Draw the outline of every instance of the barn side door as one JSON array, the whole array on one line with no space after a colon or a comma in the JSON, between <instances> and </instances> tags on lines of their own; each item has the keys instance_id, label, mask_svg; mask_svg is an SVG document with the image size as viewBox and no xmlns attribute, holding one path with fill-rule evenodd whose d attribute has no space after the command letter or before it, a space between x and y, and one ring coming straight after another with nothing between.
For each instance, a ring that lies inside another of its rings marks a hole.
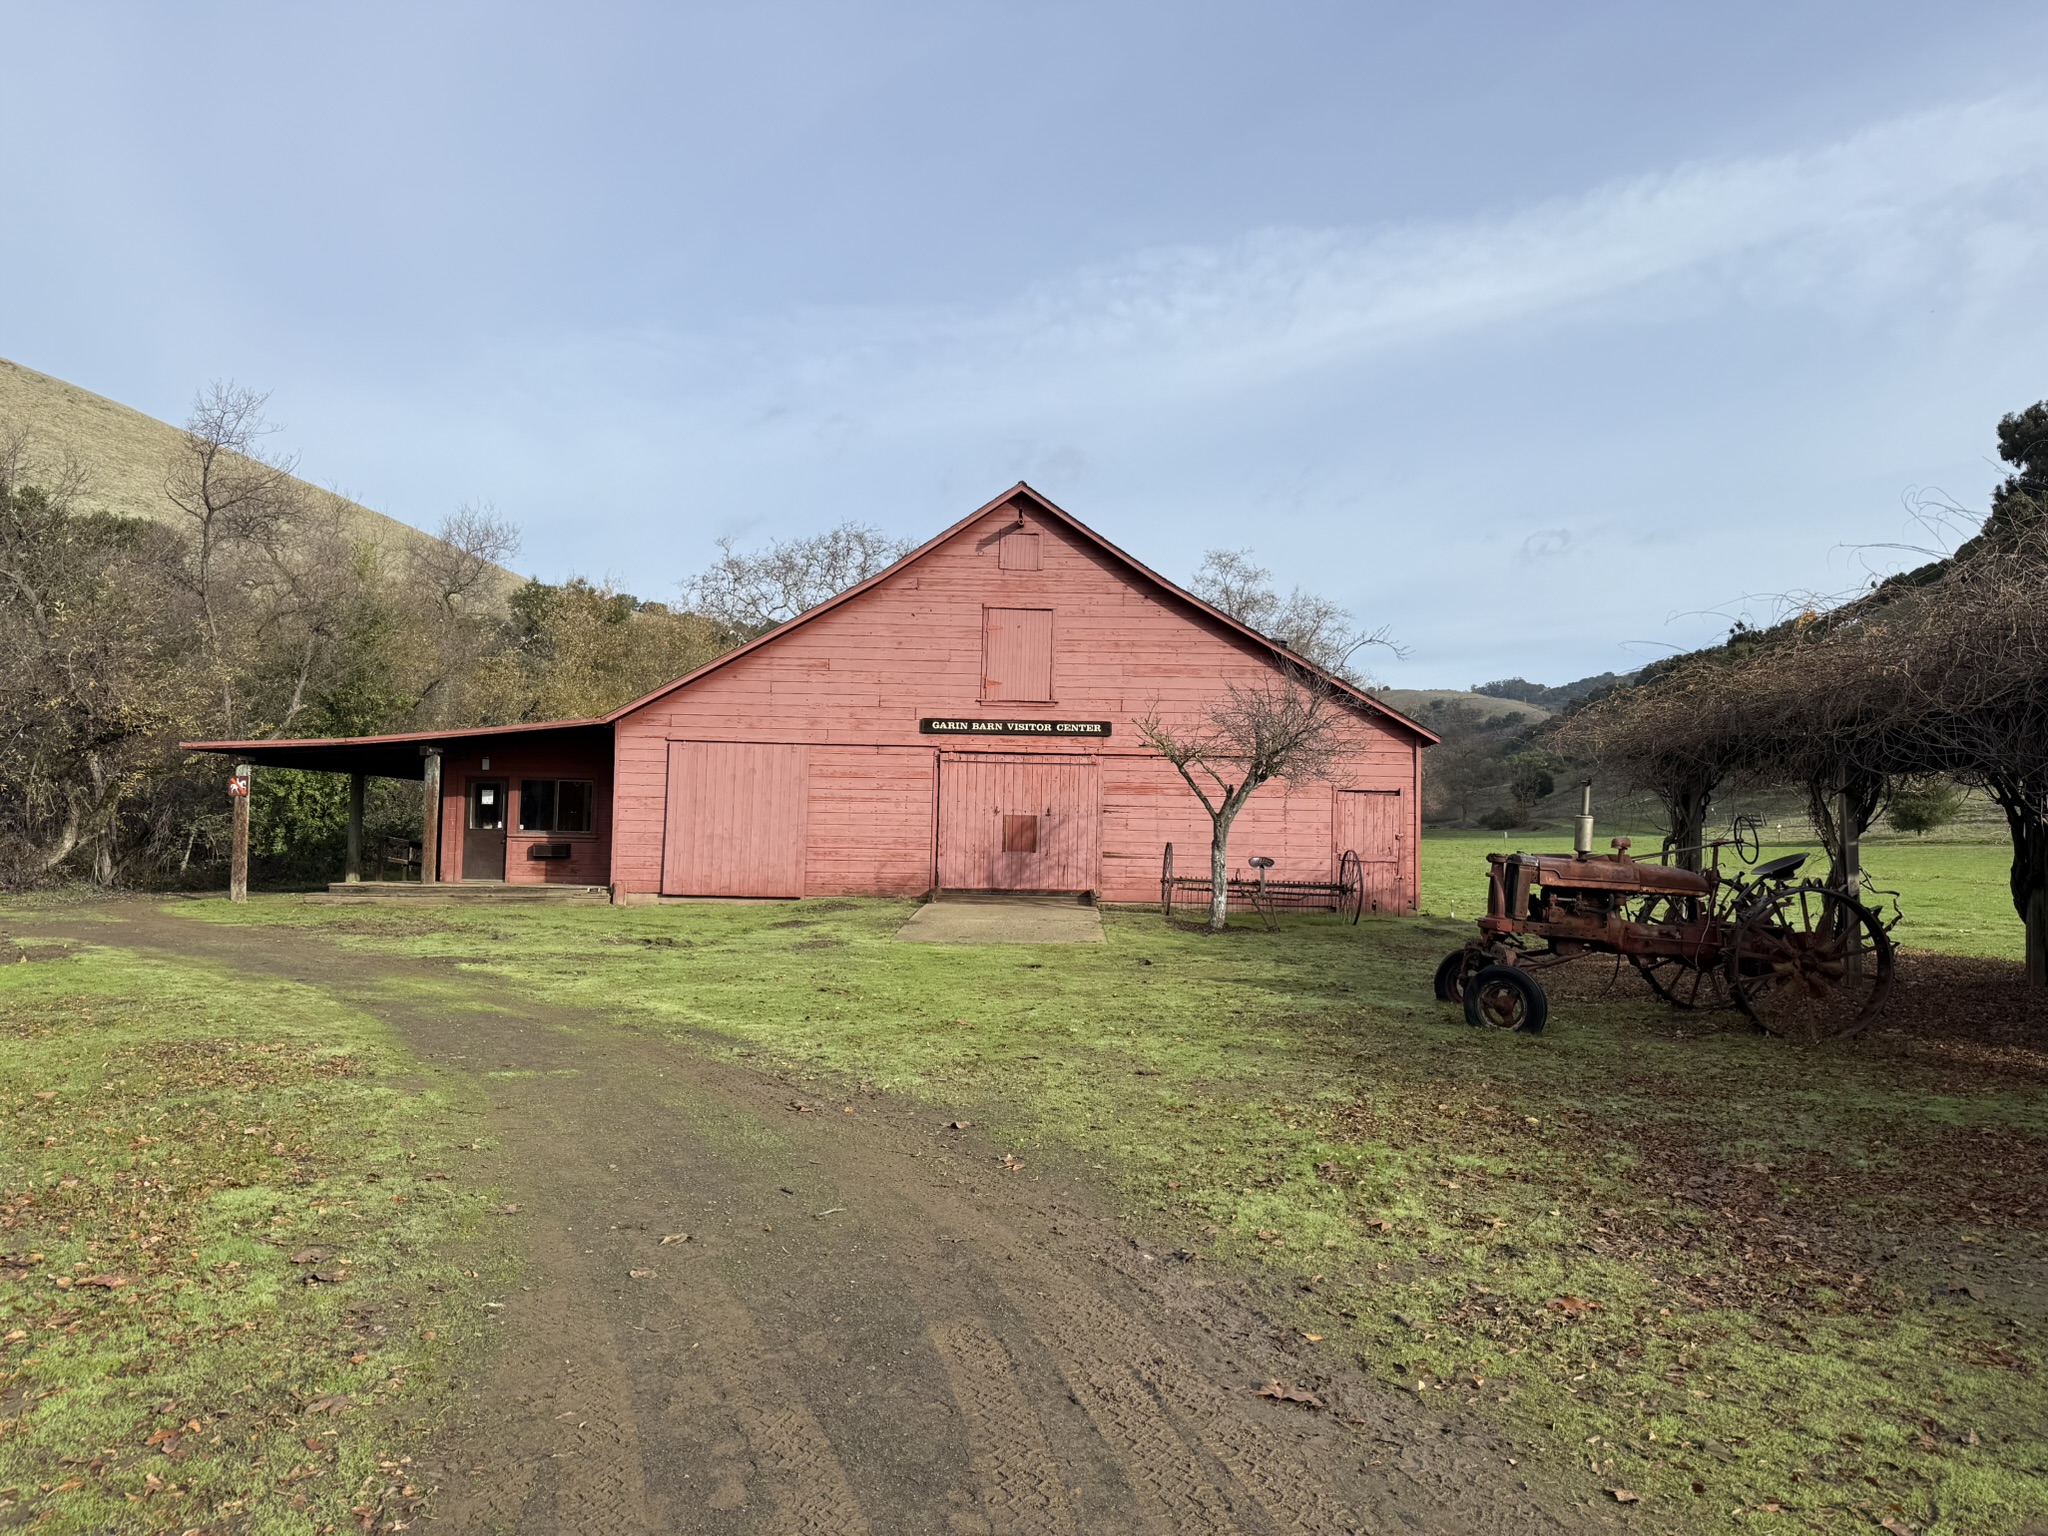
<instances>
[{"instance_id":1,"label":"barn side door","mask_svg":"<svg viewBox=\"0 0 2048 1536\"><path fill-rule=\"evenodd\" d=\"M1403 797L1398 790L1343 790L1337 791L1333 867L1346 850L1357 852L1363 868L1365 911L1406 912L1409 905L1403 879L1406 821Z\"/></svg>"},{"instance_id":2,"label":"barn side door","mask_svg":"<svg viewBox=\"0 0 2048 1536\"><path fill-rule=\"evenodd\" d=\"M669 895L756 897L800 897L804 893L807 808L807 751L802 745L671 741L669 747L662 892Z\"/></svg>"},{"instance_id":3,"label":"barn side door","mask_svg":"<svg viewBox=\"0 0 2048 1536\"><path fill-rule=\"evenodd\" d=\"M939 822L939 888L958 891L1091 892L1100 887L1100 773L1096 760L1022 755L960 754L941 758Z\"/></svg>"}]
</instances>

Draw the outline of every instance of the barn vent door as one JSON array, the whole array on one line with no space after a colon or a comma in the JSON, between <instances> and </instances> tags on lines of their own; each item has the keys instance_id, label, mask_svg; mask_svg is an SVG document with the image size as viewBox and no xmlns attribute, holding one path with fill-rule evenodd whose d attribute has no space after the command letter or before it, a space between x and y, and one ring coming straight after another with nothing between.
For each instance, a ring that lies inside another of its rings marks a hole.
<instances>
[{"instance_id":1,"label":"barn vent door","mask_svg":"<svg viewBox=\"0 0 2048 1536\"><path fill-rule=\"evenodd\" d=\"M965 754L941 757L938 879L941 890L1091 892L1100 888L1100 766L1092 759Z\"/></svg>"},{"instance_id":2,"label":"barn vent door","mask_svg":"<svg viewBox=\"0 0 2048 1536\"><path fill-rule=\"evenodd\" d=\"M807 752L801 745L671 741L669 747L662 892L673 896L800 897L804 892L807 807Z\"/></svg>"},{"instance_id":3,"label":"barn vent door","mask_svg":"<svg viewBox=\"0 0 2048 1536\"><path fill-rule=\"evenodd\" d=\"M1332 863L1348 850L1356 850L1363 868L1365 911L1407 912L1403 854L1407 831L1404 800L1399 791L1338 790Z\"/></svg>"}]
</instances>

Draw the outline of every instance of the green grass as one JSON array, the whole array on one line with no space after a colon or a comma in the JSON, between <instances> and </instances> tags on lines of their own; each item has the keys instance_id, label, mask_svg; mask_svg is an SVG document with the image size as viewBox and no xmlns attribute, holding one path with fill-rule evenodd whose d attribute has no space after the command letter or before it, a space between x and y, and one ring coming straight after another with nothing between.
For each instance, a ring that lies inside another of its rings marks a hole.
<instances>
[{"instance_id":1,"label":"green grass","mask_svg":"<svg viewBox=\"0 0 2048 1536\"><path fill-rule=\"evenodd\" d=\"M560 1004L664 1029L690 1048L747 1060L840 1094L887 1089L994 1127L1003 1151L1105 1169L1139 1230L1247 1278L1317 1352L1351 1357L1388 1386L1496 1419L1538 1463L1639 1494L1661 1527L1779 1531L1865 1530L1886 1517L1935 1534L2009 1531L2048 1512L2048 1409L2037 1293L2048 1122L2037 1080L1901 1048L1809 1052L1635 1003L1559 1003L1542 1038L1474 1031L1427 999L1430 967L1467 929L1445 921L1316 922L1205 937L1140 913L1108 913L1104 946L947 948L894 943L908 903L815 901L784 906L351 912L338 940L361 951L443 956ZM334 911L277 901L194 907L215 921L328 927Z\"/></svg>"},{"instance_id":2,"label":"green grass","mask_svg":"<svg viewBox=\"0 0 2048 1536\"><path fill-rule=\"evenodd\" d=\"M0 965L0 1421L0 1523L56 1532L232 1530L277 1535L357 1528L358 1508L398 1520L412 1504L407 1454L480 1327L479 1280L461 1269L462 1234L483 1201L449 1183L451 1106L410 1078L412 1062L378 1024L309 988L96 946L69 953L26 939L38 962Z\"/></svg>"},{"instance_id":3,"label":"green grass","mask_svg":"<svg viewBox=\"0 0 2048 1536\"><path fill-rule=\"evenodd\" d=\"M1863 843L1863 866L1876 887L1897 891L1902 920L1894 936L1902 945L1941 952L2008 959L2023 959L2024 935L2009 893L2010 844L2004 842L1941 840L1882 834ZM1469 918L1484 911L1487 855L1490 851L1568 852L1570 833L1544 832L1507 833L1433 829L1425 833L1421 849L1421 905L1424 913ZM1826 860L1816 845L1803 841L1766 842L1763 858L1802 850L1813 854L1804 873L1824 877ZM1660 839L1657 832L1632 832L1637 850L1654 853ZM1603 829L1598 840L1603 850L1614 831Z\"/></svg>"}]
</instances>

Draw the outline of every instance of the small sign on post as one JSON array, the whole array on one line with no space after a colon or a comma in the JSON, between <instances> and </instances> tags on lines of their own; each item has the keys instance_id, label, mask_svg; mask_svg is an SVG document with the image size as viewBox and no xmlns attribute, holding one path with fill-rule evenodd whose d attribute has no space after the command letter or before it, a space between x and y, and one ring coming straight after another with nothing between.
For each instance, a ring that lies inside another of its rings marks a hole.
<instances>
[{"instance_id":1,"label":"small sign on post","mask_svg":"<svg viewBox=\"0 0 2048 1536\"><path fill-rule=\"evenodd\" d=\"M247 763L235 767L229 782L232 825L229 899L237 904L247 901L249 843L250 839L250 800L251 768Z\"/></svg>"}]
</instances>

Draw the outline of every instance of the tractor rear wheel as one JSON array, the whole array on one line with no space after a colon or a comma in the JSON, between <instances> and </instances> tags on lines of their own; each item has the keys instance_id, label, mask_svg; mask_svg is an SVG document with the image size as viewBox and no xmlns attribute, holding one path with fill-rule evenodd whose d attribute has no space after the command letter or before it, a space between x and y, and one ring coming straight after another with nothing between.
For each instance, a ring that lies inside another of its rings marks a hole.
<instances>
[{"instance_id":1,"label":"tractor rear wheel","mask_svg":"<svg viewBox=\"0 0 2048 1536\"><path fill-rule=\"evenodd\" d=\"M1545 992L1532 976L1514 966L1487 965L1465 979L1463 1003L1467 1023L1476 1027L1488 1027L1540 1034L1547 1022L1548 1002Z\"/></svg>"},{"instance_id":2,"label":"tractor rear wheel","mask_svg":"<svg viewBox=\"0 0 2048 1536\"><path fill-rule=\"evenodd\" d=\"M1726 966L1728 984L1738 1006L1761 1028L1775 1035L1813 1042L1862 1032L1881 1010L1893 979L1894 949L1878 915L1838 890L1812 883L1779 888L1751 905L1740 916Z\"/></svg>"}]
</instances>

